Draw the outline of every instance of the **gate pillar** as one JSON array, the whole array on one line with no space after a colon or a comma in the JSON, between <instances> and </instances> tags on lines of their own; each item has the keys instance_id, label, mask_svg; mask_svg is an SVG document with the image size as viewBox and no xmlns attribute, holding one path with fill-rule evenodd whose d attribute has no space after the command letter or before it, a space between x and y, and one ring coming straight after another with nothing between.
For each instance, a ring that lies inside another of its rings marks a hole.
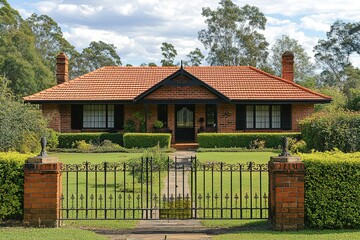
<instances>
[{"instance_id":1,"label":"gate pillar","mask_svg":"<svg viewBox=\"0 0 360 240\"><path fill-rule=\"evenodd\" d=\"M52 157L48 157L45 152L44 156L39 155L39 156L33 158L29 158L24 165L24 217L23 221L25 225L40 227L57 227L61 224L58 222L60 211L61 185L61 163L58 162L58 158Z\"/></svg>"},{"instance_id":2,"label":"gate pillar","mask_svg":"<svg viewBox=\"0 0 360 240\"><path fill-rule=\"evenodd\" d=\"M292 156L286 155L275 157L271 157L269 164L269 220L274 230L299 230L304 228L304 180L305 170L304 163L300 161L300 157Z\"/></svg>"}]
</instances>

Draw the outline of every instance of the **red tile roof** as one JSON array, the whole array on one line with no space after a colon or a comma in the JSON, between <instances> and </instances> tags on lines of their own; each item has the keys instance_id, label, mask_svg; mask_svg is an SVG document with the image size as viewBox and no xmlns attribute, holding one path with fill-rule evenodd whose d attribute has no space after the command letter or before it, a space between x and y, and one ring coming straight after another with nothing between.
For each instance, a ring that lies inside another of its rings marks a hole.
<instances>
[{"instance_id":1,"label":"red tile roof","mask_svg":"<svg viewBox=\"0 0 360 240\"><path fill-rule=\"evenodd\" d=\"M138 96L151 88L178 70L178 67L104 67L80 77L58 85L30 96L24 97L24 101L31 102L64 101L132 101ZM207 67L184 67L186 71L231 100L277 100L306 101L331 101L330 97L315 92L294 83L278 77L273 76L267 73L252 67L244 66L233 66L229 67L213 66Z\"/></svg>"}]
</instances>

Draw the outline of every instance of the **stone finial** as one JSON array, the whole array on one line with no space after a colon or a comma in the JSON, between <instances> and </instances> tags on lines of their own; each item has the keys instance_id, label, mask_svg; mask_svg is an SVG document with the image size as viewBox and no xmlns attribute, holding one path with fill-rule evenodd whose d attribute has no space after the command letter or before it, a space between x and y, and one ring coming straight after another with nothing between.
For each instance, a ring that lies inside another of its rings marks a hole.
<instances>
[{"instance_id":1,"label":"stone finial","mask_svg":"<svg viewBox=\"0 0 360 240\"><path fill-rule=\"evenodd\" d=\"M47 156L46 149L47 142L46 137L41 137L40 144L41 142L41 151L39 155L37 156L40 157L45 157Z\"/></svg>"},{"instance_id":2,"label":"stone finial","mask_svg":"<svg viewBox=\"0 0 360 240\"><path fill-rule=\"evenodd\" d=\"M288 150L288 144L289 146L288 139L285 137L283 137L282 140L282 151L280 155L278 156L291 156L290 152Z\"/></svg>"}]
</instances>

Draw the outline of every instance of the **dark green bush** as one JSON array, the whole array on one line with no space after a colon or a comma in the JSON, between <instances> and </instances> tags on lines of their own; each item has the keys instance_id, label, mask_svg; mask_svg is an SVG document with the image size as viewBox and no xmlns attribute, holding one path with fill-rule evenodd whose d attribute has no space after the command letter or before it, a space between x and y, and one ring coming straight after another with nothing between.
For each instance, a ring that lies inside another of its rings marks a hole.
<instances>
[{"instance_id":1,"label":"dark green bush","mask_svg":"<svg viewBox=\"0 0 360 240\"><path fill-rule=\"evenodd\" d=\"M251 142L255 140L260 141L265 141L265 148L278 148L279 145L281 145L281 139L284 137L298 138L300 134L298 133L199 133L198 138L199 147L206 148L248 148Z\"/></svg>"},{"instance_id":2,"label":"dark green bush","mask_svg":"<svg viewBox=\"0 0 360 240\"><path fill-rule=\"evenodd\" d=\"M307 227L312 228L327 229L340 228L360 228L360 152L348 154L338 152L331 152L306 154L301 155L305 164L306 169L305 180L305 222Z\"/></svg>"},{"instance_id":3,"label":"dark green bush","mask_svg":"<svg viewBox=\"0 0 360 240\"><path fill-rule=\"evenodd\" d=\"M360 151L360 112L338 112L326 113L319 113L300 121L301 133L302 139L306 142L308 149L314 149L318 151L329 151L337 148L344 152L351 152Z\"/></svg>"},{"instance_id":4,"label":"dark green bush","mask_svg":"<svg viewBox=\"0 0 360 240\"><path fill-rule=\"evenodd\" d=\"M77 141L79 141L83 140L87 143L94 142L100 143L104 141L105 140L109 140L113 143L120 144L118 145L123 145L123 134L119 133L59 133L58 136L59 143L58 147L61 148L72 148L74 143Z\"/></svg>"},{"instance_id":5,"label":"dark green bush","mask_svg":"<svg viewBox=\"0 0 360 240\"><path fill-rule=\"evenodd\" d=\"M30 155L21 154L13 152L8 153L0 153L0 219L22 219L23 211L23 187L24 181L23 168L25 161Z\"/></svg>"},{"instance_id":6,"label":"dark green bush","mask_svg":"<svg viewBox=\"0 0 360 240\"><path fill-rule=\"evenodd\" d=\"M153 147L159 144L160 148L170 148L171 140L171 134L163 133L125 133L123 137L124 145L125 148L148 148Z\"/></svg>"}]
</instances>

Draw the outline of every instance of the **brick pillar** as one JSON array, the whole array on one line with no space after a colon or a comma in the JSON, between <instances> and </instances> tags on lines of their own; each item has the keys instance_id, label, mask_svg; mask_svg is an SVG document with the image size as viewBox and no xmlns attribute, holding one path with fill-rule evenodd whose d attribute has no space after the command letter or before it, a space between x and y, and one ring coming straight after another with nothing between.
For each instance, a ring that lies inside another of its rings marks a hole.
<instances>
[{"instance_id":1,"label":"brick pillar","mask_svg":"<svg viewBox=\"0 0 360 240\"><path fill-rule=\"evenodd\" d=\"M304 163L300 162L300 157L289 156L287 157L271 157L269 164L269 220L274 230L299 230L304 228L304 176L305 172Z\"/></svg>"},{"instance_id":2,"label":"brick pillar","mask_svg":"<svg viewBox=\"0 0 360 240\"><path fill-rule=\"evenodd\" d=\"M60 225L59 221L61 189L61 163L59 163L57 158L51 157L37 157L33 158L29 158L24 167L24 224L29 226L44 227L57 227Z\"/></svg>"}]
</instances>

